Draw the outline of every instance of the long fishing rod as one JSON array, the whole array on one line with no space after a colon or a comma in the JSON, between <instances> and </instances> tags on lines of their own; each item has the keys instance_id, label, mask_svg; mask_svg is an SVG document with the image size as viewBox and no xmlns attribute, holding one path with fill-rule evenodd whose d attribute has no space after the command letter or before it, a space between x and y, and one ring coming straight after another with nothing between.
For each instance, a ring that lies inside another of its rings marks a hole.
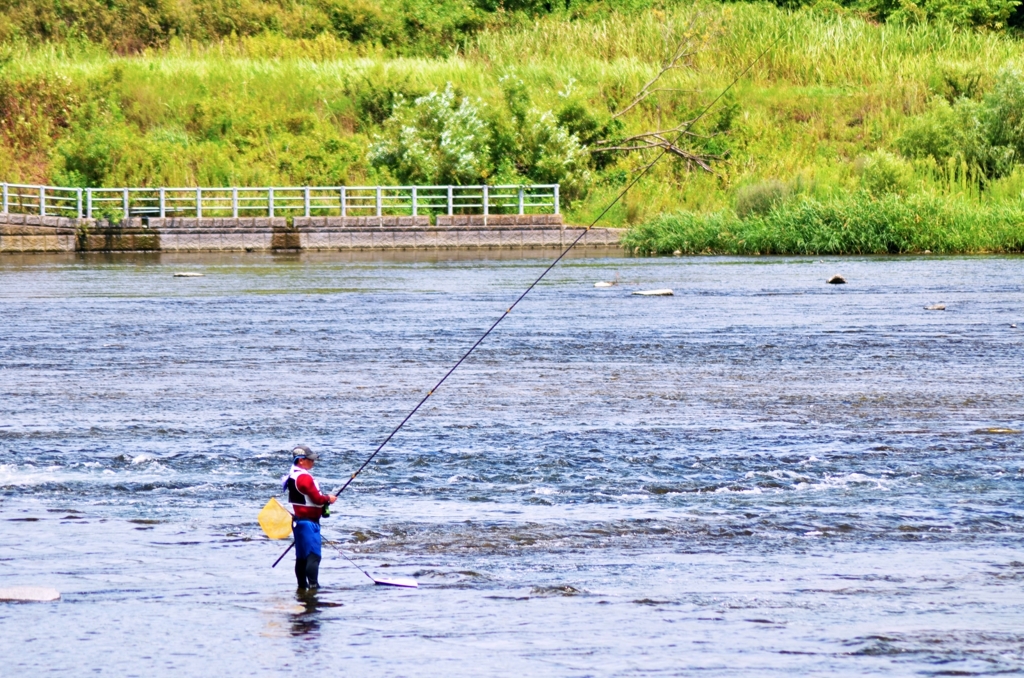
<instances>
[{"instance_id":1,"label":"long fishing rod","mask_svg":"<svg viewBox=\"0 0 1024 678\"><path fill-rule=\"evenodd\" d=\"M526 289L494 322L428 392L380 444L375 450L334 494L337 495L343 492L440 387L514 309L585 236L626 194L635 185L662 159L684 134L706 115L739 81L762 58L789 32L782 34L743 69L722 92L679 132L671 144L664 147L654 160L644 167L602 211L544 270Z\"/></svg>"},{"instance_id":2,"label":"long fishing rod","mask_svg":"<svg viewBox=\"0 0 1024 678\"><path fill-rule=\"evenodd\" d=\"M378 446L374 451L350 477L332 494L340 495L372 461L427 401L513 310L584 237L679 141L683 135L705 116L751 69L789 33L788 29L781 34L752 60L699 114L680 129L673 141L662 148L661 152L634 177L599 214L544 270L524 291L494 322L427 393ZM294 545L294 541L277 560L272 567L276 566Z\"/></svg>"}]
</instances>

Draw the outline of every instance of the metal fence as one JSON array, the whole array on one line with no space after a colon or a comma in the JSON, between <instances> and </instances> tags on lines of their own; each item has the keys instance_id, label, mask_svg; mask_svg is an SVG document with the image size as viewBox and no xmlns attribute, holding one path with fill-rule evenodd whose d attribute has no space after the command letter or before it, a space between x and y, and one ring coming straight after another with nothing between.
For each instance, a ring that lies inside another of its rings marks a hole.
<instances>
[{"instance_id":1,"label":"metal fence","mask_svg":"<svg viewBox=\"0 0 1024 678\"><path fill-rule=\"evenodd\" d=\"M104 218L116 222L128 217L196 217L379 216L390 215L471 214L558 214L560 210L559 185L433 186L203 188L76 188L2 183L2 212L85 218Z\"/></svg>"}]
</instances>

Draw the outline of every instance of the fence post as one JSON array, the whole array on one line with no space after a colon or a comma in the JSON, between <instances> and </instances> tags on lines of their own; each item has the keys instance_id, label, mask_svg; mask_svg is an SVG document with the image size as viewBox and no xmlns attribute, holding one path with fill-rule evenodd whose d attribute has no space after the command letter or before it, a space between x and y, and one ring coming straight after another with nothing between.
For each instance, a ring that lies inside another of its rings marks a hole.
<instances>
[{"instance_id":1,"label":"fence post","mask_svg":"<svg viewBox=\"0 0 1024 678\"><path fill-rule=\"evenodd\" d=\"M237 219L238 215L238 191L237 187L232 187L232 217Z\"/></svg>"},{"instance_id":2,"label":"fence post","mask_svg":"<svg viewBox=\"0 0 1024 678\"><path fill-rule=\"evenodd\" d=\"M417 187L413 186L411 190L412 190L412 215L413 217L417 216Z\"/></svg>"},{"instance_id":3,"label":"fence post","mask_svg":"<svg viewBox=\"0 0 1024 678\"><path fill-rule=\"evenodd\" d=\"M126 220L129 218L129 190L127 187L123 189L122 199L123 211L123 219Z\"/></svg>"},{"instance_id":4,"label":"fence post","mask_svg":"<svg viewBox=\"0 0 1024 678\"><path fill-rule=\"evenodd\" d=\"M268 191L268 215L270 218L274 218L274 188L269 186Z\"/></svg>"},{"instance_id":5,"label":"fence post","mask_svg":"<svg viewBox=\"0 0 1024 678\"><path fill-rule=\"evenodd\" d=\"M39 202L40 216L46 216L45 205L45 187L40 185L39 190Z\"/></svg>"},{"instance_id":6,"label":"fence post","mask_svg":"<svg viewBox=\"0 0 1024 678\"><path fill-rule=\"evenodd\" d=\"M340 217L346 217L346 187L340 187Z\"/></svg>"},{"instance_id":7,"label":"fence post","mask_svg":"<svg viewBox=\"0 0 1024 678\"><path fill-rule=\"evenodd\" d=\"M2 186L2 213L8 213L9 209L9 192L8 185L5 181Z\"/></svg>"},{"instance_id":8,"label":"fence post","mask_svg":"<svg viewBox=\"0 0 1024 678\"><path fill-rule=\"evenodd\" d=\"M83 215L82 189L79 187L76 191L76 208L77 218L81 219Z\"/></svg>"},{"instance_id":9,"label":"fence post","mask_svg":"<svg viewBox=\"0 0 1024 678\"><path fill-rule=\"evenodd\" d=\"M453 186L449 185L447 187L447 212L448 216L453 216Z\"/></svg>"},{"instance_id":10,"label":"fence post","mask_svg":"<svg viewBox=\"0 0 1024 678\"><path fill-rule=\"evenodd\" d=\"M159 214L160 218L165 218L166 214L166 209L165 188L161 187L159 190Z\"/></svg>"},{"instance_id":11,"label":"fence post","mask_svg":"<svg viewBox=\"0 0 1024 678\"><path fill-rule=\"evenodd\" d=\"M519 186L518 193L518 214L523 216L524 212L524 188L521 186Z\"/></svg>"},{"instance_id":12,"label":"fence post","mask_svg":"<svg viewBox=\"0 0 1024 678\"><path fill-rule=\"evenodd\" d=\"M556 183L553 188L553 196L554 210L554 214L560 214L560 196L559 191L560 185Z\"/></svg>"},{"instance_id":13,"label":"fence post","mask_svg":"<svg viewBox=\"0 0 1024 678\"><path fill-rule=\"evenodd\" d=\"M202 219L202 189L198 187L196 189L196 215L197 219Z\"/></svg>"},{"instance_id":14,"label":"fence post","mask_svg":"<svg viewBox=\"0 0 1024 678\"><path fill-rule=\"evenodd\" d=\"M482 188L483 213L485 217L489 216L489 188L486 184ZM486 224L486 218L485 219Z\"/></svg>"},{"instance_id":15,"label":"fence post","mask_svg":"<svg viewBox=\"0 0 1024 678\"><path fill-rule=\"evenodd\" d=\"M304 188L304 216L309 217L310 215L310 189L308 186Z\"/></svg>"},{"instance_id":16,"label":"fence post","mask_svg":"<svg viewBox=\"0 0 1024 678\"><path fill-rule=\"evenodd\" d=\"M86 188L86 218L91 219L92 217L92 188Z\"/></svg>"},{"instance_id":17,"label":"fence post","mask_svg":"<svg viewBox=\"0 0 1024 678\"><path fill-rule=\"evenodd\" d=\"M376 189L375 197L376 203L376 215L378 218L382 216L382 189L378 186Z\"/></svg>"}]
</instances>

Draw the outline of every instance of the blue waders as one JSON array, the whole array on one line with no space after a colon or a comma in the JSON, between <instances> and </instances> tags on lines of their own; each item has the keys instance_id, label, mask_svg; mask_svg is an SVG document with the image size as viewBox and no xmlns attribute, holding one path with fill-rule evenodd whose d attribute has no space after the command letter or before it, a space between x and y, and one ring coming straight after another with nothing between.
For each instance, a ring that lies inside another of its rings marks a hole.
<instances>
[{"instance_id":1,"label":"blue waders","mask_svg":"<svg viewBox=\"0 0 1024 678\"><path fill-rule=\"evenodd\" d=\"M319 523L308 520L295 520L293 524L293 530L296 554L295 572L299 589L318 588L318 572L321 559L321 536Z\"/></svg>"}]
</instances>

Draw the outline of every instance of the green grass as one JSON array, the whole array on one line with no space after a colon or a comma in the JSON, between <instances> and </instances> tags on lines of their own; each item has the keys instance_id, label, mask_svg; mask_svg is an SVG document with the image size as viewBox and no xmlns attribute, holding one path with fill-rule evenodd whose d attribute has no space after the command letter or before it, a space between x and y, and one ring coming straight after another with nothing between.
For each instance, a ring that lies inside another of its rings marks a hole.
<instances>
[{"instance_id":1,"label":"green grass","mask_svg":"<svg viewBox=\"0 0 1024 678\"><path fill-rule=\"evenodd\" d=\"M972 204L967 201L923 195L907 198L891 196L878 200L863 192L824 200L804 197L778 207L763 216L741 219L729 210L706 215L683 212L663 215L630 231L623 244L638 254L829 255L853 254L970 253L1024 253L1024 204Z\"/></svg>"},{"instance_id":2,"label":"green grass","mask_svg":"<svg viewBox=\"0 0 1024 678\"><path fill-rule=\"evenodd\" d=\"M901 195L865 199L859 159L880 150L898 152L896 141L911 119L925 111L932 99L989 90L999 71L1022 56L1022 42L1012 33L967 30L942 23L884 24L838 9L784 11L766 3L620 3L623 12L597 2L574 14L488 13L483 22L453 39L433 38L431 50L401 41L357 40L339 31L250 30L198 40L169 35L142 51L120 56L111 43L74 38L42 44L11 38L0 45L0 179L98 186L370 184L393 179L366 156L396 95L411 99L452 83L459 94L479 101L491 124L502 124L511 117L499 81L510 74L524 81L534 110L559 112L571 103L581 104L595 120L606 122L655 73L675 45L688 38L694 52L683 67L664 76L664 89L622 118L622 135L669 126L695 115L769 44L778 44L739 81L722 105L736 109L728 130L711 141L694 141L725 157L708 175L665 157L602 221L602 225L633 227L627 244L642 252L737 252L1017 251L1023 183L1018 173L989 184L980 199L968 180L916 163ZM565 209L570 222L589 222L652 155L648 153L601 158L586 189ZM737 190L772 179L794 187L794 196L770 214L744 221L735 216ZM705 117L696 130L708 135L721 120L721 106ZM842 222L867 230L856 238ZM889 231L878 225L883 218L894 220Z\"/></svg>"}]
</instances>

